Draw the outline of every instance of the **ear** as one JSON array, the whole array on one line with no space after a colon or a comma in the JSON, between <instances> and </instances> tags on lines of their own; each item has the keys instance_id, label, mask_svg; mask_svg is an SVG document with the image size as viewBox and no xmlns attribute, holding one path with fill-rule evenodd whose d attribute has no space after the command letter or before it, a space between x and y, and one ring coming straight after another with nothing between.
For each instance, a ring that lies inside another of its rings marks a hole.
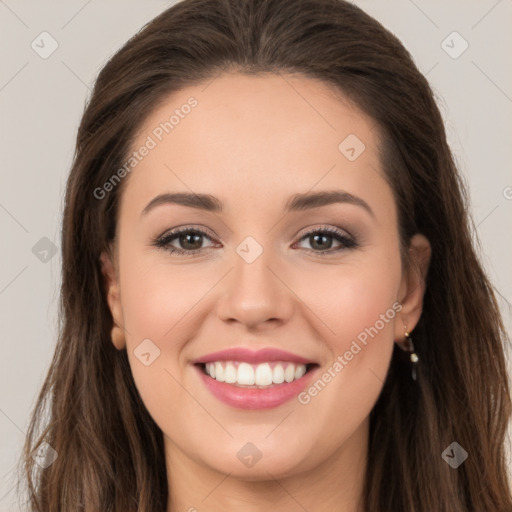
<instances>
[{"instance_id":1,"label":"ear","mask_svg":"<svg viewBox=\"0 0 512 512\"><path fill-rule=\"evenodd\" d=\"M116 271L116 267L110 252L104 251L100 254L100 259L102 266L102 271L105 281L107 293L107 301L113 318L114 324L112 331L112 342L119 351L125 347L124 326L124 322L121 303L119 282L118 275Z\"/></svg>"},{"instance_id":2,"label":"ear","mask_svg":"<svg viewBox=\"0 0 512 512\"><path fill-rule=\"evenodd\" d=\"M411 238L408 250L409 256L409 264L403 274L399 292L399 301L402 306L399 319L395 324L395 340L405 340L404 331L412 332L421 317L423 306L423 300L426 284L426 279L431 257L431 246L427 238L421 234L416 234Z\"/></svg>"}]
</instances>

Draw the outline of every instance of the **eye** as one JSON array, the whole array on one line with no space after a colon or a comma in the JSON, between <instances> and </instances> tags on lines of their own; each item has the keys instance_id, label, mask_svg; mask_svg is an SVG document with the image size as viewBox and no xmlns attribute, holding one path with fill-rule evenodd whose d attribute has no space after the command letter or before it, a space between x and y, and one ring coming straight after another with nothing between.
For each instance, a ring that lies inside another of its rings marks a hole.
<instances>
[{"instance_id":1,"label":"eye","mask_svg":"<svg viewBox=\"0 0 512 512\"><path fill-rule=\"evenodd\" d=\"M203 230L190 227L185 227L173 231L157 239L153 243L154 246L165 249L172 254L192 255L198 253L204 249L201 247L203 239L207 238L211 240L211 237ZM175 241L182 247L176 247L171 245Z\"/></svg>"},{"instance_id":2,"label":"eye","mask_svg":"<svg viewBox=\"0 0 512 512\"><path fill-rule=\"evenodd\" d=\"M195 228L189 226L172 231L153 241L152 245L164 249L171 254L188 255L193 255L205 250L202 246L204 239L212 240L213 238L208 233L201 229ZM313 229L307 232L301 237L300 242L307 240L314 249L306 249L306 252L323 256L358 247L357 243L352 237L339 228L325 227ZM333 239L341 245L339 247L332 249ZM180 247L171 244L177 243Z\"/></svg>"},{"instance_id":3,"label":"eye","mask_svg":"<svg viewBox=\"0 0 512 512\"><path fill-rule=\"evenodd\" d=\"M358 244L350 235L338 228L326 227L311 230L302 236L301 241L306 240L313 246L321 250L307 250L307 252L322 256L333 254L348 249L356 248ZM332 249L332 239L336 240L340 243L339 247Z\"/></svg>"}]
</instances>

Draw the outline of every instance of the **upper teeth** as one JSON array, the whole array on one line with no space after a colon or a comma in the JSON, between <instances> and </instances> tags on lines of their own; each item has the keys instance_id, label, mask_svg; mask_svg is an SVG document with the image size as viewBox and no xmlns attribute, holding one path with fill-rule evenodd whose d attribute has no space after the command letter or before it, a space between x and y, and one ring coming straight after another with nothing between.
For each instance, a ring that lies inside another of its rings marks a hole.
<instances>
[{"instance_id":1,"label":"upper teeth","mask_svg":"<svg viewBox=\"0 0 512 512\"><path fill-rule=\"evenodd\" d=\"M267 386L273 384L280 384L286 381L288 383L303 376L306 372L306 365L289 362L268 362L254 365L244 362L223 361L219 362L206 363L206 373L218 381L242 385L246 385Z\"/></svg>"}]
</instances>

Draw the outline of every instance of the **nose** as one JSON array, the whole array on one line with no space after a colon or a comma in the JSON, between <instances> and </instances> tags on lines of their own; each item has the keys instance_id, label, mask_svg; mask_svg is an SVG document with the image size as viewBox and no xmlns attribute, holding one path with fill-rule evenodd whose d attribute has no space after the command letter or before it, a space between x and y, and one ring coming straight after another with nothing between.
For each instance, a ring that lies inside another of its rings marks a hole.
<instances>
[{"instance_id":1,"label":"nose","mask_svg":"<svg viewBox=\"0 0 512 512\"><path fill-rule=\"evenodd\" d=\"M257 259L249 263L237 254L234 258L234 267L224 280L217 305L217 313L220 319L229 323L238 323L253 331L263 329L268 326L285 324L293 314L294 306L294 294L286 283L286 279L279 267L269 256L269 251L264 251Z\"/></svg>"}]
</instances>

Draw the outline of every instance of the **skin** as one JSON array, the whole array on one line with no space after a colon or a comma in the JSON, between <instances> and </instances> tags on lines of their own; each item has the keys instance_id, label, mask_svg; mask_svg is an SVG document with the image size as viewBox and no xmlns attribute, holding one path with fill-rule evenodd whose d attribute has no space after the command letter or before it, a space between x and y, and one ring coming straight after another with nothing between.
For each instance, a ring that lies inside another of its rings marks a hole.
<instances>
[{"instance_id":1,"label":"skin","mask_svg":"<svg viewBox=\"0 0 512 512\"><path fill-rule=\"evenodd\" d=\"M146 407L164 434L170 496L167 511L325 511L362 512L361 495L367 454L369 415L383 387L394 344L404 341L404 330L412 331L420 316L430 252L429 242L421 235L414 236L407 251L412 264L407 272L401 262L396 205L378 159L378 131L374 122L323 82L301 76L270 74L249 76L233 73L222 75L210 83L191 86L171 96L145 120L132 147L139 148L156 127L193 95L199 103L136 167L126 179L120 205L117 239L111 257L106 252L101 255L111 313L122 334L112 338L117 350L127 349L133 377ZM352 341L398 302L402 308L307 405L293 399L273 409L246 411L223 404L206 389L191 361L211 352L231 347L281 348L319 363L319 376L350 348ZM356 204L338 203L298 212L284 213L285 201L294 193L341 189L366 201L375 216ZM159 205L141 218L141 212L155 196L167 192L209 193L226 203L225 213L214 213L175 204ZM178 227L194 225L210 234L188 247L175 238L171 246L185 250L201 247L199 255L177 255L152 245L153 240ZM318 253L344 246L326 233L323 249L303 233L312 228L339 227L359 244L321 257ZM355 161L349 161L337 147L350 134L355 134L367 147ZM235 250L248 235L261 245L263 253L249 265ZM135 348L147 337L160 349L160 355L147 367L134 354ZM263 454L255 465L246 468L236 454L249 441Z\"/></svg>"}]
</instances>

